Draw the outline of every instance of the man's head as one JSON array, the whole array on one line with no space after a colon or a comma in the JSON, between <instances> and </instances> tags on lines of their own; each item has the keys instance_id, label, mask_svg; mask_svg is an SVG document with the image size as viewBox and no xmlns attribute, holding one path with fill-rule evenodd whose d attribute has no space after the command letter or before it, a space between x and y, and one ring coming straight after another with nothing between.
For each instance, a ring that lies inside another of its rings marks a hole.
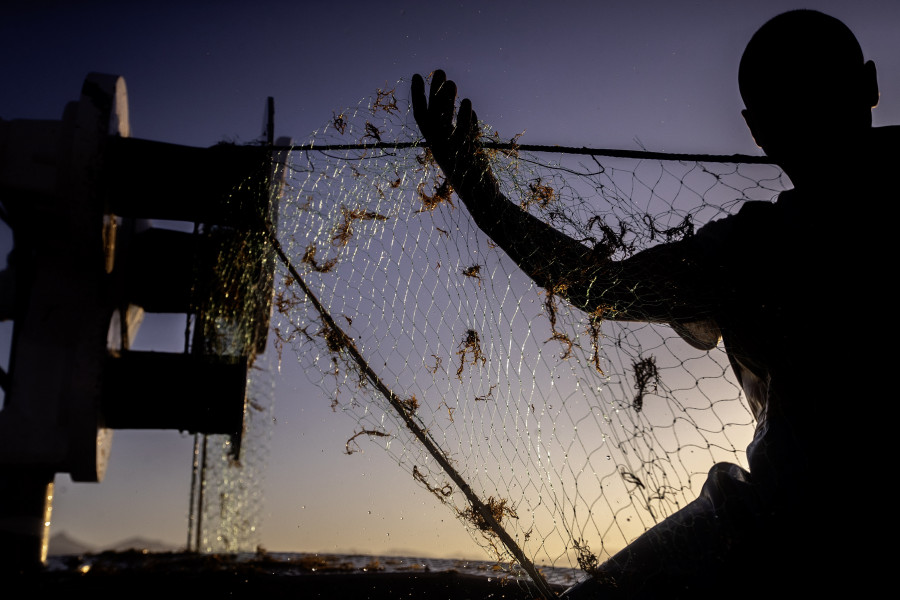
<instances>
[{"instance_id":1,"label":"man's head","mask_svg":"<svg viewBox=\"0 0 900 600\"><path fill-rule=\"evenodd\" d=\"M740 64L739 75L740 91L746 107L742 113L758 145L789 172L805 168L842 146L856 144L871 126L871 108L878 103L878 91L874 63L864 61L861 49L854 35L841 21L816 11L798 10L779 15L761 27L747 45Z\"/></svg>"}]
</instances>

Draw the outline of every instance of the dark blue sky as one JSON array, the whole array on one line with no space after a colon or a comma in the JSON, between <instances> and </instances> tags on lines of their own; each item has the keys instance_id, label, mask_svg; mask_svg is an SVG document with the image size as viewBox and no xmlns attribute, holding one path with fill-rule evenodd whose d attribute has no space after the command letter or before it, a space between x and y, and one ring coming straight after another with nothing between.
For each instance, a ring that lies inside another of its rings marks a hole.
<instances>
[{"instance_id":1,"label":"dark blue sky","mask_svg":"<svg viewBox=\"0 0 900 600\"><path fill-rule=\"evenodd\" d=\"M594 2L346 2L29 2L0 8L0 118L60 119L65 102L76 99L86 73L96 71L123 75L128 87L132 132L135 137L205 147L223 140L247 142L260 136L266 96L276 97L276 134L304 140L342 108L410 74L443 67L473 101L480 117L508 136L525 130L524 143L715 153L757 152L741 118L735 71L745 43L760 24L781 11L797 7L793 2L730 0ZM477 553L458 523L376 449L347 458L342 451L355 423L333 413L296 371L286 366L277 382L277 422L267 478L263 545L275 549L334 551L353 547L371 553L399 547L430 551L416 546L423 526L445 532L447 553ZM183 543L190 464L190 440L175 433L117 433L107 481L96 487L59 480L53 530L65 529L93 544L105 544L136 534ZM810 0L803 7L820 9L844 20L857 34L865 52L879 67L883 102L874 112L876 124L900 123L900 3L893 0L849 2ZM382 502L336 473L358 473L377 490L390 489L407 500L400 505ZM140 331L160 345L179 326L150 324ZM346 502L339 521L332 513L337 497ZM325 538L319 529L341 532Z\"/></svg>"}]
</instances>

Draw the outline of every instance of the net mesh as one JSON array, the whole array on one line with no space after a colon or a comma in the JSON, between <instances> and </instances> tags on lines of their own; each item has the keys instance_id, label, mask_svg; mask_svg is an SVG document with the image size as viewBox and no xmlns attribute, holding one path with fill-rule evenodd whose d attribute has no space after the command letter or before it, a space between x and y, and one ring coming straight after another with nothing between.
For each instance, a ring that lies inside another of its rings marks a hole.
<instances>
[{"instance_id":1,"label":"net mesh","mask_svg":"<svg viewBox=\"0 0 900 600\"><path fill-rule=\"evenodd\" d=\"M260 525L263 519L264 507L262 492L270 450L275 392L271 356L259 356L248 378L247 398L242 439L238 447L234 436L221 434L195 434L189 524L186 547L191 551L222 554L254 551L261 546Z\"/></svg>"},{"instance_id":2,"label":"net mesh","mask_svg":"<svg viewBox=\"0 0 900 600\"><path fill-rule=\"evenodd\" d=\"M260 548L260 525L264 511L262 491L273 431L275 388L273 357L264 353L267 344L275 258L267 232L278 222L277 199L281 192L283 158L276 154L272 160L260 160L256 171L252 171L235 189L235 193L228 199L229 207L251 217L240 219L241 227L207 224L198 228L201 239L208 240L212 256L194 265L194 271L208 275L195 288L195 312L189 317L185 343L186 349L194 353L244 360L248 363L241 430L226 434L195 434L194 440L187 548L194 551L217 553L247 552ZM260 150L259 157L268 157L268 151ZM241 204L251 202L251 209Z\"/></svg>"},{"instance_id":3,"label":"net mesh","mask_svg":"<svg viewBox=\"0 0 900 600\"><path fill-rule=\"evenodd\" d=\"M721 460L745 465L744 449L752 436L753 420L721 346L707 352L694 349L667 326L612 321L599 314L586 314L531 281L478 227L444 181L397 90L407 89L404 82L338 114L291 155L278 235L287 269L276 290L275 334L280 352L294 355L334 409L355 419L359 427L345 445L351 455L368 443L384 447L406 471L460 519L493 558L510 566L523 563L508 542L539 565L590 567L696 497L710 467ZM504 194L541 219L588 246L604 245L616 260L654 245L691 235L703 224L732 213L747 199L771 200L788 182L774 165L525 151L513 143L487 150ZM510 535L505 541L490 523L492 517ZM485 141L503 141L497 133L485 128Z\"/></svg>"}]
</instances>

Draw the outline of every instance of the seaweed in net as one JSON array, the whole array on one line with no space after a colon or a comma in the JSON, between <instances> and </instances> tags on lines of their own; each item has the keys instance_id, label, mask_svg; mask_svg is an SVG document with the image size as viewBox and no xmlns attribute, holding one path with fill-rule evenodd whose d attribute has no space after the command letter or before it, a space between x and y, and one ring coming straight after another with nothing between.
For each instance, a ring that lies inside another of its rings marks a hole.
<instances>
[{"instance_id":1,"label":"seaweed in net","mask_svg":"<svg viewBox=\"0 0 900 600\"><path fill-rule=\"evenodd\" d=\"M539 177L528 183L528 192L522 202L522 208L527 209L531 204L536 204L541 208L545 208L556 198L556 194L553 188L543 183L543 179Z\"/></svg>"},{"instance_id":2,"label":"seaweed in net","mask_svg":"<svg viewBox=\"0 0 900 600\"><path fill-rule=\"evenodd\" d=\"M572 540L574 551L575 549L577 562L581 569L592 576L596 573L600 564L599 556L592 552L587 542L582 538L577 538Z\"/></svg>"},{"instance_id":3,"label":"seaweed in net","mask_svg":"<svg viewBox=\"0 0 900 600\"><path fill-rule=\"evenodd\" d=\"M411 416L415 414L418 410L420 405L418 400L414 394L409 398L400 400L400 404L402 408L406 415Z\"/></svg>"},{"instance_id":4,"label":"seaweed in net","mask_svg":"<svg viewBox=\"0 0 900 600\"><path fill-rule=\"evenodd\" d=\"M353 434L347 441L345 445L345 453L350 455L361 451L358 444L355 440L360 436L383 437L391 437L390 433L385 432L373 429L363 429ZM350 447L352 443L354 447Z\"/></svg>"},{"instance_id":5,"label":"seaweed in net","mask_svg":"<svg viewBox=\"0 0 900 600\"><path fill-rule=\"evenodd\" d=\"M337 258L332 258L320 264L316 260L317 249L314 243L309 243L304 254L301 259L302 262L310 265L314 271L321 273L327 273L331 271L337 263Z\"/></svg>"},{"instance_id":6,"label":"seaweed in net","mask_svg":"<svg viewBox=\"0 0 900 600\"><path fill-rule=\"evenodd\" d=\"M347 126L347 122L343 111L339 116L333 112L333 116L332 123L333 127L341 134L345 133Z\"/></svg>"},{"instance_id":7,"label":"seaweed in net","mask_svg":"<svg viewBox=\"0 0 900 600\"><path fill-rule=\"evenodd\" d=\"M452 201L451 196L453 189L448 179L444 179L434 187L432 196L425 194L425 181L421 182L417 188L417 194L423 205L417 212L427 212L432 211L443 202L448 203L451 207L455 207Z\"/></svg>"},{"instance_id":8,"label":"seaweed in net","mask_svg":"<svg viewBox=\"0 0 900 600\"><path fill-rule=\"evenodd\" d=\"M685 215L681 223L675 226L668 228L658 228L654 218L648 214L644 216L644 222L649 232L649 237L650 241L654 241L658 238L662 238L667 243L686 238L694 235L694 224L691 215Z\"/></svg>"},{"instance_id":9,"label":"seaweed in net","mask_svg":"<svg viewBox=\"0 0 900 600\"><path fill-rule=\"evenodd\" d=\"M593 312L588 315L586 333L589 337L591 345L591 354L590 361L597 373L603 376L605 374L601 366L600 345L601 325L603 321L603 316L607 310L605 306L599 306Z\"/></svg>"},{"instance_id":10,"label":"seaweed in net","mask_svg":"<svg viewBox=\"0 0 900 600\"><path fill-rule=\"evenodd\" d=\"M491 518L502 525L503 521L507 518L519 519L518 515L507 499L490 496L484 504L480 507L470 506L463 510L459 510L460 517L469 522L478 530L485 534L494 535L494 528L491 522Z\"/></svg>"},{"instance_id":11,"label":"seaweed in net","mask_svg":"<svg viewBox=\"0 0 900 600\"><path fill-rule=\"evenodd\" d=\"M556 295L564 295L568 288L568 283L562 282L553 285L551 288L545 291L545 301L544 306L547 311L552 333L551 337L543 342L557 341L562 343L566 347L560 357L563 360L568 359L572 354L574 343L568 335L562 332L557 329L557 314Z\"/></svg>"},{"instance_id":12,"label":"seaweed in net","mask_svg":"<svg viewBox=\"0 0 900 600\"><path fill-rule=\"evenodd\" d=\"M450 484L446 482L439 487L433 486L429 483L428 479L422 474L417 465L413 465L412 476L418 481L429 491L437 497L442 503L446 504L453 493L453 488Z\"/></svg>"},{"instance_id":13,"label":"seaweed in net","mask_svg":"<svg viewBox=\"0 0 900 600\"><path fill-rule=\"evenodd\" d=\"M632 368L634 373L636 393L633 400L632 405L636 412L640 412L643 407L643 402L645 394L655 392L658 386L659 380L659 372L656 363L655 356L651 355L633 363Z\"/></svg>"},{"instance_id":14,"label":"seaweed in net","mask_svg":"<svg viewBox=\"0 0 900 600\"><path fill-rule=\"evenodd\" d=\"M316 335L325 339L326 345L330 352L338 353L345 349L353 346L353 342L351 338L339 328L335 327L325 321Z\"/></svg>"},{"instance_id":15,"label":"seaweed in net","mask_svg":"<svg viewBox=\"0 0 900 600\"><path fill-rule=\"evenodd\" d=\"M600 229L603 236L601 240L595 242L593 246L593 250L595 254L606 260L610 259L613 255L619 252L625 256L635 253L634 242L629 243L625 242L630 232L628 225L624 222L619 222L619 231L617 232L610 226L603 221L603 217L599 215L595 215L588 220L587 227L589 231L595 226Z\"/></svg>"},{"instance_id":16,"label":"seaweed in net","mask_svg":"<svg viewBox=\"0 0 900 600\"><path fill-rule=\"evenodd\" d=\"M369 221L374 220L383 221L388 219L387 216L372 211L368 211L361 209L355 209L349 210L345 207L341 207L342 221L332 238L332 244L339 246L346 246L353 235L353 223L356 221Z\"/></svg>"},{"instance_id":17,"label":"seaweed in net","mask_svg":"<svg viewBox=\"0 0 900 600\"><path fill-rule=\"evenodd\" d=\"M395 93L396 88L385 90L379 88L376 91L376 98L371 110L374 113L380 110L388 113L395 112L399 114L400 110L397 104Z\"/></svg>"},{"instance_id":18,"label":"seaweed in net","mask_svg":"<svg viewBox=\"0 0 900 600\"><path fill-rule=\"evenodd\" d=\"M489 389L488 393L480 396L475 396L475 401L481 401L485 402L492 398L494 389L497 386L492 384Z\"/></svg>"},{"instance_id":19,"label":"seaweed in net","mask_svg":"<svg viewBox=\"0 0 900 600\"><path fill-rule=\"evenodd\" d=\"M480 361L484 365L486 360L481 347L481 342L477 331L470 329L467 330L463 339L460 344L457 353L460 357L460 364L456 373L457 376L460 380L466 364L466 356L471 353L470 364L475 365Z\"/></svg>"},{"instance_id":20,"label":"seaweed in net","mask_svg":"<svg viewBox=\"0 0 900 600\"><path fill-rule=\"evenodd\" d=\"M482 282L482 279L480 273L482 267L478 264L473 264L473 265L462 270L462 274L467 277L475 279L480 287Z\"/></svg>"},{"instance_id":21,"label":"seaweed in net","mask_svg":"<svg viewBox=\"0 0 900 600\"><path fill-rule=\"evenodd\" d=\"M381 133L377 126L367 121L364 128L365 133L362 140L368 139L372 139L379 143L382 142Z\"/></svg>"}]
</instances>

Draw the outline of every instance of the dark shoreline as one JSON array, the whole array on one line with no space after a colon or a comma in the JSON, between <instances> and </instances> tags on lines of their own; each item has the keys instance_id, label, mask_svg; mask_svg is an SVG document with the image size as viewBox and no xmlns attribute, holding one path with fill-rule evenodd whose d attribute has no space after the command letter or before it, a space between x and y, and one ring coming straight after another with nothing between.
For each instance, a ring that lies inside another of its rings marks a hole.
<instances>
[{"instance_id":1,"label":"dark shoreline","mask_svg":"<svg viewBox=\"0 0 900 600\"><path fill-rule=\"evenodd\" d=\"M205 597L250 598L268 598L273 597L386 600L398 598L438 600L470 600L493 599L526 600L540 597L531 581L505 576L483 576L461 573L453 569L438 572L415 570L387 572L349 568L343 564L302 563L280 560L261 554L245 561L229 555L206 555L187 553L162 553L122 552L100 554L87 557L70 556L57 559L65 566L18 575L18 586L7 580L8 598L43 598L80 597L82 593L95 600L134 598L163 599L174 594L188 594ZM553 590L558 593L564 589L557 585Z\"/></svg>"}]
</instances>

